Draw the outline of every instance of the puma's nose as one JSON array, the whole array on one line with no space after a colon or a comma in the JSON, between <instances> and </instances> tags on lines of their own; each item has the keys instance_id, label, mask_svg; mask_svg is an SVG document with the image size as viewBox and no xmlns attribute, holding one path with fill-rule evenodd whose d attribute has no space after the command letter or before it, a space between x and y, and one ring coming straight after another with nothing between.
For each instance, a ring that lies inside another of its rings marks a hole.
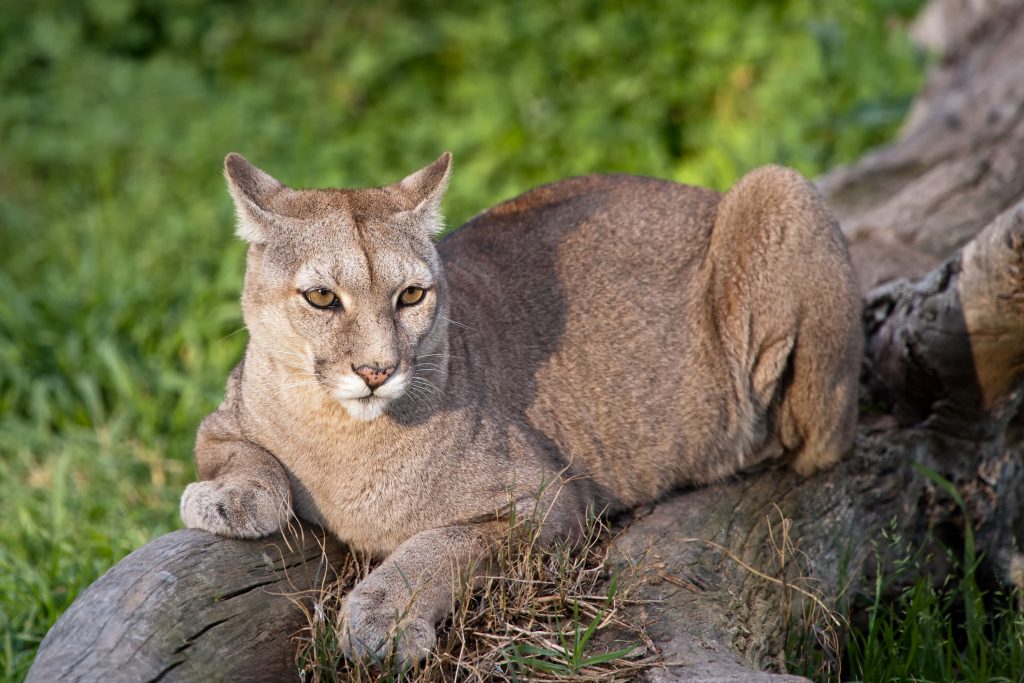
<instances>
[{"instance_id":1,"label":"puma's nose","mask_svg":"<svg viewBox=\"0 0 1024 683\"><path fill-rule=\"evenodd\" d=\"M353 367L354 372L364 379L367 385L371 389L375 389L385 383L398 367L397 363L386 367L375 364L365 364L358 367Z\"/></svg>"}]
</instances>

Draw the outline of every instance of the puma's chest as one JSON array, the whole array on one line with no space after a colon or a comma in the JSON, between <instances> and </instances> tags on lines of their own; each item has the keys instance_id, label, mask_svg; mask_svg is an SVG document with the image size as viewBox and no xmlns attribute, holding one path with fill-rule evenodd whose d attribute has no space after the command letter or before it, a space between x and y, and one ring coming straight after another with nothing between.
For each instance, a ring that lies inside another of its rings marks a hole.
<instances>
[{"instance_id":1,"label":"puma's chest","mask_svg":"<svg viewBox=\"0 0 1024 683\"><path fill-rule=\"evenodd\" d=\"M378 554L387 554L409 537L424 530L449 525L494 509L494 490L501 490L502 468L496 466L492 453L475 447L472 439L460 438L458 429L446 423L439 425L404 426L384 424L356 433L313 422L298 424L293 420L276 420L281 414L253 419L253 427L259 431L259 442L279 460L288 473L292 485L293 507L300 517L322 524L350 546Z\"/></svg>"},{"instance_id":2,"label":"puma's chest","mask_svg":"<svg viewBox=\"0 0 1024 683\"><path fill-rule=\"evenodd\" d=\"M372 445L335 442L328 438L298 439L288 438L269 445L269 450L281 461L291 479L294 509L301 517L321 523L340 539L358 549L385 555L408 537L424 529L425 514L430 506L430 491L423 487L425 475L421 458L405 449L387 449Z\"/></svg>"}]
</instances>

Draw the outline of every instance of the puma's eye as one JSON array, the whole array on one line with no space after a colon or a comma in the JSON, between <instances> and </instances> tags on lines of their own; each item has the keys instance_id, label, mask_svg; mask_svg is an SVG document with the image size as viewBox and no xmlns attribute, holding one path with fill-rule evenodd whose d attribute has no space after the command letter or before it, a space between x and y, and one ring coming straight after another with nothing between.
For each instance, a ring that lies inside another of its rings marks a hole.
<instances>
[{"instance_id":1,"label":"puma's eye","mask_svg":"<svg viewBox=\"0 0 1024 683\"><path fill-rule=\"evenodd\" d=\"M317 308L325 309L338 307L340 303L336 295L328 289L322 288L317 288L304 292L304 296L308 303Z\"/></svg>"},{"instance_id":2,"label":"puma's eye","mask_svg":"<svg viewBox=\"0 0 1024 683\"><path fill-rule=\"evenodd\" d=\"M399 296L398 302L400 306L411 306L419 303L423 298L426 292L425 290L419 287L411 286L402 291L402 292Z\"/></svg>"}]
</instances>

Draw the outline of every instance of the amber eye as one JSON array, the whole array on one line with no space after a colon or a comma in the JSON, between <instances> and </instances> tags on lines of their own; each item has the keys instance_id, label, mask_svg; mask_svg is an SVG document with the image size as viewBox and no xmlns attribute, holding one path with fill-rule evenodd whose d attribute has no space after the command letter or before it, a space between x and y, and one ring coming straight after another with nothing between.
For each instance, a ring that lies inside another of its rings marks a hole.
<instances>
[{"instance_id":1,"label":"amber eye","mask_svg":"<svg viewBox=\"0 0 1024 683\"><path fill-rule=\"evenodd\" d=\"M399 306L411 306L417 304L422 301L426 292L425 290L419 287L411 286L402 291L402 292L399 296L398 302Z\"/></svg>"},{"instance_id":2,"label":"amber eye","mask_svg":"<svg viewBox=\"0 0 1024 683\"><path fill-rule=\"evenodd\" d=\"M304 296L308 303L313 306L320 309L335 308L341 305L335 294L329 290L324 288L317 288L304 292Z\"/></svg>"}]
</instances>

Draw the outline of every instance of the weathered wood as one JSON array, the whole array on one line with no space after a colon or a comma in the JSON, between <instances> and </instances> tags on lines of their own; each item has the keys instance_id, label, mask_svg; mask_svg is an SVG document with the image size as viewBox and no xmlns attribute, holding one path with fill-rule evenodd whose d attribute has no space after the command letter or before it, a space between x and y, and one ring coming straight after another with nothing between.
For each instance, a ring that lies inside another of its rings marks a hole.
<instances>
[{"instance_id":1,"label":"weathered wood","mask_svg":"<svg viewBox=\"0 0 1024 683\"><path fill-rule=\"evenodd\" d=\"M832 171L818 183L852 243L868 238L898 243L940 259L950 255L1002 212L1024 198L1024 173L1020 172L1024 152L1024 83L1020 65L1024 63L1024 2L1014 1L988 3L988 12L974 14L969 33L955 33L912 108L899 141L867 155L852 166Z\"/></svg>"},{"instance_id":2,"label":"weathered wood","mask_svg":"<svg viewBox=\"0 0 1024 683\"><path fill-rule=\"evenodd\" d=\"M855 455L833 470L807 481L784 469L743 476L726 483L676 495L632 523L628 531L617 539L615 552L625 558L644 558L639 564L647 584L633 596L645 602L628 613L631 618L648 624L648 634L661 651L662 661L673 665L649 670L646 677L649 681L805 680L789 676L770 676L764 670L784 671L788 629L804 628L803 610L813 605L798 590L821 595L830 609L843 581L849 581L871 556L874 532L894 517L908 519L924 482L899 462L914 451L914 437L903 431L892 433L861 428ZM814 615L814 627L838 636L841 626L819 608Z\"/></svg>"},{"instance_id":3,"label":"weathered wood","mask_svg":"<svg viewBox=\"0 0 1024 683\"><path fill-rule=\"evenodd\" d=\"M925 422L936 430L981 441L999 438L1019 406L1019 389L1024 371L1024 201L997 217L969 246L918 282L900 281L870 293L865 304L869 339L865 366L875 398L886 402L891 411L908 423Z\"/></svg>"},{"instance_id":4,"label":"weathered wood","mask_svg":"<svg viewBox=\"0 0 1024 683\"><path fill-rule=\"evenodd\" d=\"M648 584L632 596L646 603L626 611L631 620L648 624L648 634L659 648L662 660L676 665L648 672L647 681L765 680L764 671L785 671L784 654L790 629L814 628L823 639L825 660L832 656L830 673L838 673L837 643L824 637L841 635L844 627L818 608L806 619L804 610L814 606L799 590L819 596L829 610L842 598L869 586L876 559L888 566L900 557L888 557L879 532L883 529L904 540L900 552L923 545L930 531L951 549L962 543L963 518L957 506L933 483L908 465L919 462L954 479L967 504L980 550L992 553L987 575L1005 580L1012 556L1012 521L1020 518L1023 483L1020 448L978 449L984 458L965 457L979 444L965 440L959 450L927 428L904 428L883 421L860 429L854 454L831 471L803 481L785 469L742 476L733 481L673 496L637 521L616 542L616 552L628 558L644 557ZM945 572L943 553L937 553L933 568L939 576ZM784 537L791 543L783 563Z\"/></svg>"},{"instance_id":5,"label":"weathered wood","mask_svg":"<svg viewBox=\"0 0 1024 683\"><path fill-rule=\"evenodd\" d=\"M303 595L331 580L330 562L340 562L345 549L311 528L299 528L287 541L280 535L261 541L243 541L220 538L203 531L183 530L167 534L130 554L84 591L49 632L40 647L27 680L48 683L55 681L128 681L271 680L298 680L293 637L307 623L300 605Z\"/></svg>"}]
</instances>

